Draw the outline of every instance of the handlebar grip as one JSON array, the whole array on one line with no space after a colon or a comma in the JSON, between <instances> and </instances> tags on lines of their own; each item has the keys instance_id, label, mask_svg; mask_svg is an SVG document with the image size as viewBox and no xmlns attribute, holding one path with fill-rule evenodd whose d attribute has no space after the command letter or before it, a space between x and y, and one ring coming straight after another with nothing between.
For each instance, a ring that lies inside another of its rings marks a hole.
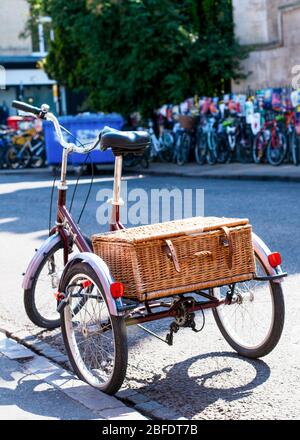
<instances>
[{"instance_id":1,"label":"handlebar grip","mask_svg":"<svg viewBox=\"0 0 300 440\"><path fill-rule=\"evenodd\" d=\"M12 107L22 111L32 113L38 116L42 114L43 114L43 112L41 108L35 107L23 102L14 100L12 103Z\"/></svg>"}]
</instances>

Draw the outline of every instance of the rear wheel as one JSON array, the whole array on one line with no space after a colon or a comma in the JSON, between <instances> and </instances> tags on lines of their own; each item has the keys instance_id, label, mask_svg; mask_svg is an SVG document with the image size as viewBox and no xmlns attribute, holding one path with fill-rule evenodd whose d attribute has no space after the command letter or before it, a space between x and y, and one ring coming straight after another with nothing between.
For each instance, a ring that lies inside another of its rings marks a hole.
<instances>
[{"instance_id":1,"label":"rear wheel","mask_svg":"<svg viewBox=\"0 0 300 440\"><path fill-rule=\"evenodd\" d=\"M206 163L207 147L207 137L205 133L201 132L199 132L197 137L197 141L195 147L195 156L196 162L200 165L204 165L205 161Z\"/></svg>"},{"instance_id":2,"label":"rear wheel","mask_svg":"<svg viewBox=\"0 0 300 440\"><path fill-rule=\"evenodd\" d=\"M6 156L6 162L9 168L14 169L21 168L21 160L18 154L19 154L19 149L17 146L13 145L12 145L7 149Z\"/></svg>"},{"instance_id":3,"label":"rear wheel","mask_svg":"<svg viewBox=\"0 0 300 440\"><path fill-rule=\"evenodd\" d=\"M61 313L61 320L62 334L71 365L79 378L101 391L111 394L116 393L123 383L126 373L128 357L127 336L124 318L110 315L103 288L98 278L87 263L76 263L69 271L63 287L65 292L70 293L69 301ZM79 311L74 313L73 301L78 301L78 296L82 297L83 303ZM82 281L89 281L89 287L82 287Z\"/></svg>"},{"instance_id":4,"label":"rear wheel","mask_svg":"<svg viewBox=\"0 0 300 440\"><path fill-rule=\"evenodd\" d=\"M285 312L284 301L281 284L275 283L271 281L262 281L253 280L236 284L234 293L231 304L225 304L213 309L214 318L222 334L231 347L241 355L251 358L257 358L265 356L273 350L279 341L283 329ZM267 276L267 271L260 259L256 255L256 272L257 276ZM225 299L228 289L224 287L218 289L214 289L214 295L219 299Z\"/></svg>"},{"instance_id":5,"label":"rear wheel","mask_svg":"<svg viewBox=\"0 0 300 440\"><path fill-rule=\"evenodd\" d=\"M216 133L213 132L209 134L208 141L207 149L206 160L209 165L214 165L217 163L218 157L218 141Z\"/></svg>"},{"instance_id":6,"label":"rear wheel","mask_svg":"<svg viewBox=\"0 0 300 440\"><path fill-rule=\"evenodd\" d=\"M299 142L300 140L296 133L294 132L289 135L289 142L291 154L291 158L294 165L299 165L300 157L300 147Z\"/></svg>"},{"instance_id":7,"label":"rear wheel","mask_svg":"<svg viewBox=\"0 0 300 440\"><path fill-rule=\"evenodd\" d=\"M267 153L267 158L269 163L274 166L278 166L282 164L286 157L287 151L287 141L286 136L282 133L278 131L275 136L275 139L268 144Z\"/></svg>"},{"instance_id":8,"label":"rear wheel","mask_svg":"<svg viewBox=\"0 0 300 440\"><path fill-rule=\"evenodd\" d=\"M230 148L226 134L221 134L218 136L217 153L217 161L222 164L223 164L227 163L230 159L231 155L231 151Z\"/></svg>"},{"instance_id":9,"label":"rear wheel","mask_svg":"<svg viewBox=\"0 0 300 440\"><path fill-rule=\"evenodd\" d=\"M179 144L177 144L177 152L176 157L177 163L179 166L183 166L184 164L188 162L189 154L191 146L191 137L188 133L184 132L180 137L178 140Z\"/></svg>"},{"instance_id":10,"label":"rear wheel","mask_svg":"<svg viewBox=\"0 0 300 440\"><path fill-rule=\"evenodd\" d=\"M262 162L264 157L265 149L265 140L263 132L259 132L256 136L253 143L252 154L253 159L254 163L258 164Z\"/></svg>"},{"instance_id":11,"label":"rear wheel","mask_svg":"<svg viewBox=\"0 0 300 440\"><path fill-rule=\"evenodd\" d=\"M244 134L242 134L238 136L237 140L236 149L236 153L237 161L241 163L250 163L252 160L252 137L249 132L248 134L247 132Z\"/></svg>"}]
</instances>

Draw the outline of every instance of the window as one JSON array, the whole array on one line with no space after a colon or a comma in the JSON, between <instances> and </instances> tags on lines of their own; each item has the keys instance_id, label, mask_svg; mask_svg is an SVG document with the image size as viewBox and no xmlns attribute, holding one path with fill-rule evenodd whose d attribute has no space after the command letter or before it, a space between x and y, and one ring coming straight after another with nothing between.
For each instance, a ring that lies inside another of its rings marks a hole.
<instances>
[{"instance_id":1,"label":"window","mask_svg":"<svg viewBox=\"0 0 300 440\"><path fill-rule=\"evenodd\" d=\"M32 41L33 55L38 55L45 56L49 49L50 41L54 39L54 33L52 27L52 21L50 17L40 17L37 25L32 31Z\"/></svg>"}]
</instances>

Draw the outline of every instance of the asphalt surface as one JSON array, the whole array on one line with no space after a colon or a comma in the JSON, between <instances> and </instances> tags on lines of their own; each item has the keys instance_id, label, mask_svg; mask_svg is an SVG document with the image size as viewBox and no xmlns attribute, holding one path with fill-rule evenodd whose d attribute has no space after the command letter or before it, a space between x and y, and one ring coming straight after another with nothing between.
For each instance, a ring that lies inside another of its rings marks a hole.
<instances>
[{"instance_id":1,"label":"asphalt surface","mask_svg":"<svg viewBox=\"0 0 300 440\"><path fill-rule=\"evenodd\" d=\"M222 338L210 314L206 314L206 326L201 334L195 334L186 328L175 335L175 345L171 348L136 328L129 328L129 363L127 377L124 387L138 390L142 406L153 400L189 419L296 419L300 417L300 369L299 302L300 260L298 251L300 244L299 226L300 222L299 183L270 181L210 180L165 176L149 177L128 180L128 189L141 188L147 191L154 188L204 189L204 214L217 216L248 217L253 225L254 231L263 238L272 250L280 250L283 257L283 267L291 275L284 285L286 304L286 323L280 343L271 354L259 361L251 361L237 356ZM29 322L24 313L21 287L22 275L34 250L47 235L49 203L51 182L42 176L32 176L2 175L0 179L0 240L1 248L0 263L2 278L0 301L0 319L13 326L37 333L37 329ZM112 186L107 182L96 182L94 186L82 222L82 229L88 234L106 229L97 223L96 214L99 203L96 199L97 190ZM87 183L79 186L73 212L78 214L88 187ZM168 330L168 321L160 321L147 326L164 337ZM60 336L56 332L43 335L49 343L60 346Z\"/></svg>"}]
</instances>

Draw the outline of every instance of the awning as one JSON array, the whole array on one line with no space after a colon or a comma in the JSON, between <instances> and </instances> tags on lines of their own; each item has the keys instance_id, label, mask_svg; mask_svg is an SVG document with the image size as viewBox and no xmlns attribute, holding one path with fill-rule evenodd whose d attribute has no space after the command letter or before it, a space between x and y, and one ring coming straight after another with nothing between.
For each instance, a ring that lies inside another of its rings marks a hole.
<instances>
[{"instance_id":1,"label":"awning","mask_svg":"<svg viewBox=\"0 0 300 440\"><path fill-rule=\"evenodd\" d=\"M39 69L6 69L6 86L21 86L19 85L27 86L32 85L30 86L39 85L52 85L57 82L49 79L47 75L43 70Z\"/></svg>"}]
</instances>

